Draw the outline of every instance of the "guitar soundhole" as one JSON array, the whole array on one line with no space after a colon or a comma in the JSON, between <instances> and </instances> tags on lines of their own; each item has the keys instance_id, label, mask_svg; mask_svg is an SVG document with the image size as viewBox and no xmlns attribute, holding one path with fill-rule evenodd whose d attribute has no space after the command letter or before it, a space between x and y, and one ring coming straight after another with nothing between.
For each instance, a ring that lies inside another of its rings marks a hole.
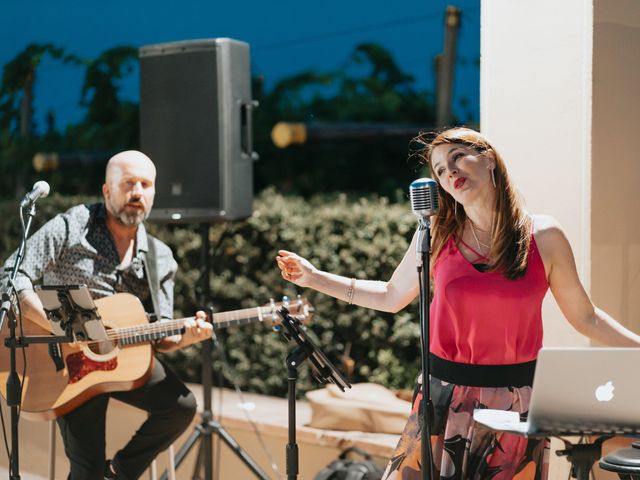
<instances>
[{"instance_id":1,"label":"guitar soundhole","mask_svg":"<svg viewBox=\"0 0 640 480\"><path fill-rule=\"evenodd\" d=\"M113 340L107 340L105 341L99 341L89 342L87 346L92 352L98 355L102 355L110 353L117 347L117 341Z\"/></svg>"}]
</instances>

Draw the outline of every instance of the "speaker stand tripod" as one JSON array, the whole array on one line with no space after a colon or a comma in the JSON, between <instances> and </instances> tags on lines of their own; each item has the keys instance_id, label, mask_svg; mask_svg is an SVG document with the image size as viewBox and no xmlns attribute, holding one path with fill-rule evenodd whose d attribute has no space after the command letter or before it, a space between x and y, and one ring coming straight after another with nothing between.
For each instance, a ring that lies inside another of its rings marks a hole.
<instances>
[{"instance_id":1,"label":"speaker stand tripod","mask_svg":"<svg viewBox=\"0 0 640 480\"><path fill-rule=\"evenodd\" d=\"M195 428L185 443L179 450L175 458L176 469L194 446L200 442L192 480L202 479L207 480L213 480L213 457L212 453L213 441L213 435L217 435L258 479L265 480L270 479L224 428L219 422L215 421L212 411L212 345L214 340L210 339L202 342L201 359L202 370L203 410L200 423ZM205 224L202 228L202 263L204 267L202 292L203 306L210 297L209 280L210 276L209 239L209 226ZM161 480L168 480L168 472L166 471L161 475ZM201 467L204 467L204 477L200 476ZM211 310L207 313L211 316Z\"/></svg>"}]
</instances>

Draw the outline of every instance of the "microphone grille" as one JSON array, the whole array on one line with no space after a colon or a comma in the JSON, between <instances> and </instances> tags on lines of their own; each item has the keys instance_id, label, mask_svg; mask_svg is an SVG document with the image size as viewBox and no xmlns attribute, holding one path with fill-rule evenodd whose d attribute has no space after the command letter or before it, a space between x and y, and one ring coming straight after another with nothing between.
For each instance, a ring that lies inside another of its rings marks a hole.
<instances>
[{"instance_id":1,"label":"microphone grille","mask_svg":"<svg viewBox=\"0 0 640 480\"><path fill-rule=\"evenodd\" d=\"M40 196L41 198L46 197L49 195L50 191L50 186L46 181L40 180L35 183L33 188L38 191L41 192Z\"/></svg>"},{"instance_id":2,"label":"microphone grille","mask_svg":"<svg viewBox=\"0 0 640 480\"><path fill-rule=\"evenodd\" d=\"M439 206L438 203L437 182L429 178L421 178L411 183L410 188L410 195L412 210L417 216L429 216L434 215L437 211Z\"/></svg>"}]
</instances>

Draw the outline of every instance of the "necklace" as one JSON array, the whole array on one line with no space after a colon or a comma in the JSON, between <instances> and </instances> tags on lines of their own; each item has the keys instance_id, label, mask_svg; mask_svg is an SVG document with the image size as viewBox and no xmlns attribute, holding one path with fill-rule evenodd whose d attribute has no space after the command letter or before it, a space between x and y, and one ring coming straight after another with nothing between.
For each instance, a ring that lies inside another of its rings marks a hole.
<instances>
[{"instance_id":1,"label":"necklace","mask_svg":"<svg viewBox=\"0 0 640 480\"><path fill-rule=\"evenodd\" d=\"M470 223L471 231L472 235L477 245L479 251L481 250L481 246L490 251L491 247L491 246L483 243L479 241L477 234L476 235L474 224L468 219L467 218L469 225Z\"/></svg>"}]
</instances>

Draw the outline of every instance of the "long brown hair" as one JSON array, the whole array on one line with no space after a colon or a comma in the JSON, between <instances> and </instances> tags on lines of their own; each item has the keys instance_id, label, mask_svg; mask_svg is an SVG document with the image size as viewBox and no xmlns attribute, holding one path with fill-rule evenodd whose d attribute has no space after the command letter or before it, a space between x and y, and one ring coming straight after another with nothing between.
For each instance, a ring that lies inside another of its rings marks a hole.
<instances>
[{"instance_id":1,"label":"long brown hair","mask_svg":"<svg viewBox=\"0 0 640 480\"><path fill-rule=\"evenodd\" d=\"M474 130L466 128L454 128L439 133L429 142L427 134L421 134L414 140L423 146L419 154L432 170L431 159L433 151L437 146L445 144L461 144L474 149L481 154L490 152L495 160L494 176L496 193L491 231L492 244L488 257L496 259L489 265L488 271L501 271L508 279L516 279L526 274L528 255L531 239L531 220L524 209L521 198L509 178L504 161L499 153L485 137ZM451 195L446 192L438 181L439 203L439 213L432 218L432 267L446 243L453 234L461 239L467 217L463 207L455 208L455 201Z\"/></svg>"}]
</instances>

